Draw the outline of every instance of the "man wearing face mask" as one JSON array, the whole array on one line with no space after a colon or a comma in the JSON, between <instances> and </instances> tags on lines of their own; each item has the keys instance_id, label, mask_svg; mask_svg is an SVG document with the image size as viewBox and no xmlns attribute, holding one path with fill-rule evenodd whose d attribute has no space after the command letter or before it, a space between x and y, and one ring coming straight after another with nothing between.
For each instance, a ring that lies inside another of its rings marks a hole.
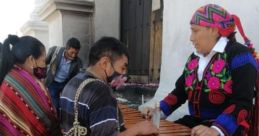
<instances>
[{"instance_id":1,"label":"man wearing face mask","mask_svg":"<svg viewBox=\"0 0 259 136\"><path fill-rule=\"evenodd\" d=\"M67 82L78 73L82 65L81 59L78 56L79 51L81 46L79 40L75 38L72 38L67 41L66 47L59 47L55 46L49 49L48 54L46 59L46 63L48 66L47 76L45 82L46 86L47 86L51 96L53 102L58 112L59 110L59 106L60 94Z\"/></svg>"},{"instance_id":2,"label":"man wearing face mask","mask_svg":"<svg viewBox=\"0 0 259 136\"><path fill-rule=\"evenodd\" d=\"M127 49L121 42L116 39L109 37L104 37L95 43L90 50L89 57L89 66L86 71L78 74L68 82L63 91L61 97L61 115L60 117L62 122L61 123L63 132L66 133L73 128L73 126L75 115L74 107L75 101L75 97L78 93L77 89L80 88L82 82L84 82L90 79L95 79L95 81L91 82L83 87L81 93L79 94L77 106L78 110L78 120L81 126L85 127L87 130L87 135L96 136L115 136L119 135L121 136L126 135L128 136L141 135L158 134L158 129L149 121L145 121L138 123L132 127L125 130L123 123L123 119L120 111L118 107L116 99L112 93L110 83L113 79L119 76L126 74L128 62L128 53Z\"/></svg>"}]
</instances>

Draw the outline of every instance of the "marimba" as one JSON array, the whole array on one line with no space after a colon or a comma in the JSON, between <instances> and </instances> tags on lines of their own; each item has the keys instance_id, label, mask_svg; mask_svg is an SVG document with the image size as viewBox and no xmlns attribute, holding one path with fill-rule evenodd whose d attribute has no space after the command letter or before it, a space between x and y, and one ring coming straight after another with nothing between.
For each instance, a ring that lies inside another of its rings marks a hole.
<instances>
[{"instance_id":1,"label":"marimba","mask_svg":"<svg viewBox=\"0 0 259 136\"><path fill-rule=\"evenodd\" d=\"M160 132L159 136L190 136L190 132L191 132L190 128L187 127L182 125L171 122L165 120L161 120L160 123L160 129L159 127ZM128 128L137 123L144 120L140 112L125 105L119 105L119 107L123 115L124 119L125 127Z\"/></svg>"}]
</instances>

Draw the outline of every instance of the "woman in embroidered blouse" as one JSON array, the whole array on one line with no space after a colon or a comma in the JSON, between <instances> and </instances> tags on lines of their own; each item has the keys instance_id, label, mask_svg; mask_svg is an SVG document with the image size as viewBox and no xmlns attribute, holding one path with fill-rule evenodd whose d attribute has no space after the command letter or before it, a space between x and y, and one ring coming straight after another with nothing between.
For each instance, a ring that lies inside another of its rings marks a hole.
<instances>
[{"instance_id":1,"label":"woman in embroidered blouse","mask_svg":"<svg viewBox=\"0 0 259 136\"><path fill-rule=\"evenodd\" d=\"M192 129L191 136L205 136L244 135L249 130L249 122L256 79L256 74L258 66L254 58L256 54L249 39L244 34L238 17L234 15L230 15L225 9L217 5L209 4L198 9L194 14L191 20L191 35L190 39L195 47L196 51L190 55L185 67L183 73L177 81L175 89L166 97L160 102L160 108L163 114L167 116L169 115L187 100L190 114L174 122L188 126ZM235 28L236 26L244 39L247 46L245 46L237 42L235 38Z\"/></svg>"},{"instance_id":2,"label":"woman in embroidered blouse","mask_svg":"<svg viewBox=\"0 0 259 136\"><path fill-rule=\"evenodd\" d=\"M46 68L45 61L46 54L44 45L38 40L32 37L28 36L24 36L20 38L10 34L3 44L3 51L1 55L2 60L0 66L0 82L1 86L0 97L0 135L9 136L23 136L27 135L34 136L55 136L60 135L59 124L57 119L56 112L50 100L49 95L41 81L41 79L45 77Z\"/></svg>"}]
</instances>

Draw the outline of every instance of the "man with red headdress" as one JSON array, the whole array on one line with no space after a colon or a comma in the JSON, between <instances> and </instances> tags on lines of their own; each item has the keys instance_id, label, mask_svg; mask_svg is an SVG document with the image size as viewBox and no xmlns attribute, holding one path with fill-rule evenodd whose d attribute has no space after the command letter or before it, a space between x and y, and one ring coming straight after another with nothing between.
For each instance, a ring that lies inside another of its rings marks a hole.
<instances>
[{"instance_id":1,"label":"man with red headdress","mask_svg":"<svg viewBox=\"0 0 259 136\"><path fill-rule=\"evenodd\" d=\"M168 116L187 100L190 114L174 122L183 124L192 128L191 136L213 136L246 135L250 125L249 123L251 112L252 102L254 94L256 81L256 74L258 69L258 65L254 57L256 54L250 41L246 36L243 31L240 21L238 17L227 12L226 10L219 6L214 4L208 4L198 9L194 14L191 20L191 34L190 39L196 49L189 57L182 74L177 81L174 90L160 102L160 108L163 114ZM237 27L245 41L245 45L238 43L235 38L235 28Z\"/></svg>"}]
</instances>

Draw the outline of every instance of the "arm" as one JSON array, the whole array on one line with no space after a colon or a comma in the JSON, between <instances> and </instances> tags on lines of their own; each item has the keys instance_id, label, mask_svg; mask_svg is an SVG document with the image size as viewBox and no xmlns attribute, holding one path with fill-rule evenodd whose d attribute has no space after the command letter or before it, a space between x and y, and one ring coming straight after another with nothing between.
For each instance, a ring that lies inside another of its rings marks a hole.
<instances>
[{"instance_id":1,"label":"arm","mask_svg":"<svg viewBox=\"0 0 259 136\"><path fill-rule=\"evenodd\" d=\"M82 67L82 62L80 58L78 58L74 61L73 62L73 63L71 67L70 68L71 72L68 79L71 79L72 78L79 73Z\"/></svg>"},{"instance_id":2,"label":"arm","mask_svg":"<svg viewBox=\"0 0 259 136\"><path fill-rule=\"evenodd\" d=\"M158 129L149 121L143 121L136 124L130 128L129 128L125 131L121 133L118 132L118 127L117 108L117 104L115 98L112 97L108 89L110 88L104 86L100 84L96 84L98 89L92 92L96 94L93 95L93 99L96 99L89 103L92 103L90 107L91 111L89 119L90 119L90 122L91 136L97 136L95 135L106 136L117 136L115 135L124 136L134 136L141 135L156 134L158 133Z\"/></svg>"},{"instance_id":3,"label":"arm","mask_svg":"<svg viewBox=\"0 0 259 136\"><path fill-rule=\"evenodd\" d=\"M78 62L77 67L77 69L75 75L82 70L83 66L82 60L78 57L77 64Z\"/></svg>"},{"instance_id":4,"label":"arm","mask_svg":"<svg viewBox=\"0 0 259 136\"><path fill-rule=\"evenodd\" d=\"M129 128L125 131L117 135L120 136L132 136L147 135L154 135L158 134L158 129L153 125L151 121L145 120L147 121L143 121L136 124L130 128Z\"/></svg>"},{"instance_id":5,"label":"arm","mask_svg":"<svg viewBox=\"0 0 259 136\"><path fill-rule=\"evenodd\" d=\"M184 87L185 83L185 78L183 73L178 79L175 85L176 86L174 90L170 93L169 93L167 97L166 97L161 101L160 102L160 107L163 113L167 116L168 116L175 110L182 105L186 101L188 97Z\"/></svg>"},{"instance_id":6,"label":"arm","mask_svg":"<svg viewBox=\"0 0 259 136\"><path fill-rule=\"evenodd\" d=\"M117 104L116 99L112 96L108 86L103 83L99 82L94 82L89 89L88 93L81 97L87 98L85 103L89 103L89 117L87 117L89 120L89 127L91 131L91 136L97 136L95 135L102 136L114 136L119 134L118 129Z\"/></svg>"},{"instance_id":7,"label":"arm","mask_svg":"<svg viewBox=\"0 0 259 136\"><path fill-rule=\"evenodd\" d=\"M82 60L79 58L78 59L78 66L80 71L80 67L81 69L83 66Z\"/></svg>"},{"instance_id":8,"label":"arm","mask_svg":"<svg viewBox=\"0 0 259 136\"><path fill-rule=\"evenodd\" d=\"M130 136L147 135L158 134L159 130L153 125L151 121L145 120L147 121L142 121L136 124L131 127L120 133L118 132L117 127L117 123L115 118L114 115L110 114L109 110L104 108L104 109L99 111L98 113L93 113L95 114L94 116L98 116L98 118L103 118L103 120L96 121L95 117L94 118L90 116L90 120L92 120L91 122L96 122L95 124L90 126L91 132L91 136L97 136L95 135L106 136L117 136L115 135L122 136ZM105 118L106 116L106 120ZM91 124L93 123L89 123Z\"/></svg>"}]
</instances>

